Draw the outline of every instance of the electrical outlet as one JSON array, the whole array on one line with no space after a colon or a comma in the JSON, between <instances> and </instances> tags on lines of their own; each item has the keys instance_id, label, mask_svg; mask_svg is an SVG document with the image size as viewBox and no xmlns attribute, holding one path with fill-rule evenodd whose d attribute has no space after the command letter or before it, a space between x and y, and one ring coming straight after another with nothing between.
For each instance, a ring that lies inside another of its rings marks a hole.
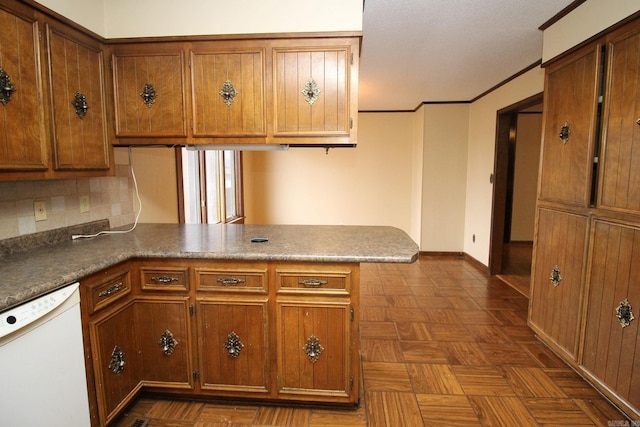
<instances>
[{"instance_id":1,"label":"electrical outlet","mask_svg":"<svg viewBox=\"0 0 640 427\"><path fill-rule=\"evenodd\" d=\"M34 201L34 209L35 221L43 221L47 220L47 216L46 203L45 201Z\"/></svg>"},{"instance_id":2,"label":"electrical outlet","mask_svg":"<svg viewBox=\"0 0 640 427\"><path fill-rule=\"evenodd\" d=\"M85 195L80 197L80 212L83 213L89 212L90 208L89 200L89 196Z\"/></svg>"}]
</instances>

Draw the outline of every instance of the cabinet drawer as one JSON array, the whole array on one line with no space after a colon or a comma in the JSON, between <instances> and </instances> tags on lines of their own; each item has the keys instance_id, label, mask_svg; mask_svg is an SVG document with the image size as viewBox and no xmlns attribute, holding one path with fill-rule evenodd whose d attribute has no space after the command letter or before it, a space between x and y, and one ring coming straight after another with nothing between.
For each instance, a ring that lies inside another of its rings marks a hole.
<instances>
[{"instance_id":1,"label":"cabinet drawer","mask_svg":"<svg viewBox=\"0 0 640 427\"><path fill-rule=\"evenodd\" d=\"M108 276L103 279L96 282L88 284L88 291L89 303L88 302L89 315L97 311L106 307L116 301L127 295L131 292L131 285L129 269L120 271Z\"/></svg>"},{"instance_id":2,"label":"cabinet drawer","mask_svg":"<svg viewBox=\"0 0 640 427\"><path fill-rule=\"evenodd\" d=\"M275 268L275 281L277 292L282 293L317 293L350 294L351 288L351 268L337 266L325 268L318 266L314 266L310 268L302 268L298 266L280 266Z\"/></svg>"},{"instance_id":3,"label":"cabinet drawer","mask_svg":"<svg viewBox=\"0 0 640 427\"><path fill-rule=\"evenodd\" d=\"M232 292L253 292L266 293L268 289L267 268L263 268L245 267L247 268L205 267L196 269L196 290L201 291Z\"/></svg>"},{"instance_id":4,"label":"cabinet drawer","mask_svg":"<svg viewBox=\"0 0 640 427\"><path fill-rule=\"evenodd\" d=\"M163 267L159 268L149 267L140 267L141 286L143 291L182 291L187 292L189 288L188 279L188 267L178 267L174 268L170 267Z\"/></svg>"}]
</instances>

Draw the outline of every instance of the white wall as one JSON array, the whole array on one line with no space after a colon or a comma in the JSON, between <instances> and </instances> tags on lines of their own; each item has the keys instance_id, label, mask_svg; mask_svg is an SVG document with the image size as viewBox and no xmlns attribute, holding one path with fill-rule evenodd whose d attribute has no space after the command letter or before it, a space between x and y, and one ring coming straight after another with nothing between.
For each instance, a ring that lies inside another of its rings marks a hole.
<instances>
[{"instance_id":1,"label":"white wall","mask_svg":"<svg viewBox=\"0 0 640 427\"><path fill-rule=\"evenodd\" d=\"M463 250L465 207L468 141L469 137L469 104L429 104L423 106L416 114L420 115L424 124L423 139L423 155L422 200L421 207L422 229L420 247L421 251L442 252L459 252Z\"/></svg>"},{"instance_id":2,"label":"white wall","mask_svg":"<svg viewBox=\"0 0 640 427\"><path fill-rule=\"evenodd\" d=\"M489 257L492 209L493 186L490 182L490 176L494 171L494 166L497 111L543 91L544 83L544 72L541 68L537 67L511 81L473 103L470 107L469 122L469 140L468 145L466 193L464 235L464 252L488 266ZM474 243L472 237L475 233L476 238Z\"/></svg>"},{"instance_id":3,"label":"white wall","mask_svg":"<svg viewBox=\"0 0 640 427\"><path fill-rule=\"evenodd\" d=\"M213 0L183 0L177 1L161 0L38 0L41 4L106 38L196 35L227 34L345 31L362 31L363 0L357 0Z\"/></svg>"},{"instance_id":4,"label":"white wall","mask_svg":"<svg viewBox=\"0 0 640 427\"><path fill-rule=\"evenodd\" d=\"M577 45L604 30L614 24L640 10L640 1L636 0L588 0L579 6L568 15L545 30L543 34L543 63L551 59L572 47Z\"/></svg>"},{"instance_id":5,"label":"white wall","mask_svg":"<svg viewBox=\"0 0 640 427\"><path fill-rule=\"evenodd\" d=\"M413 235L412 219L417 215L412 197L415 192L414 155L414 113L360 113L358 135L359 139L357 148L338 148L330 150L328 156L322 148L292 148L287 151L265 152L244 152L244 163L245 214L247 223L382 225L394 226L404 230L418 243L420 237Z\"/></svg>"}]
</instances>

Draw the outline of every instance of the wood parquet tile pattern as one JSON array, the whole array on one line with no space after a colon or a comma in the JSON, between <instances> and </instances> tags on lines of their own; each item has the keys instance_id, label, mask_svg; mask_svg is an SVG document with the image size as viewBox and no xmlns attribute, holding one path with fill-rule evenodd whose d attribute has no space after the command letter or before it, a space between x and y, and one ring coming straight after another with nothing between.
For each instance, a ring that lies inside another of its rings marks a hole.
<instances>
[{"instance_id":1,"label":"wood parquet tile pattern","mask_svg":"<svg viewBox=\"0 0 640 427\"><path fill-rule=\"evenodd\" d=\"M528 299L498 279L490 277L462 258L422 256L415 264L363 264L361 270L361 347L363 387L360 407L353 410L335 410L311 408L224 404L143 398L138 399L116 423L117 427L129 427L138 416L149 420L148 427L249 427L268 426L305 427L368 426L372 427L473 426L599 426L624 425L624 416L549 350L538 341L526 323Z\"/></svg>"}]
</instances>

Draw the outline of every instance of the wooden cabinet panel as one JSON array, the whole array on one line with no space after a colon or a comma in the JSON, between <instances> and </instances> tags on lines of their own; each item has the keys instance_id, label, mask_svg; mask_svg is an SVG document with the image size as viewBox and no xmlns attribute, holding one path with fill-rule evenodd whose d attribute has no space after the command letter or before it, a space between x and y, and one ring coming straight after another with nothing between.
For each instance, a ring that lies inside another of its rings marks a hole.
<instances>
[{"instance_id":1,"label":"wooden cabinet panel","mask_svg":"<svg viewBox=\"0 0 640 427\"><path fill-rule=\"evenodd\" d=\"M198 315L198 350L200 354L200 383L203 390L265 394L269 392L269 361L270 357L268 333L269 328L268 315L268 304L266 299L241 299L235 298L231 300L203 299L198 301L196 311Z\"/></svg>"},{"instance_id":2,"label":"wooden cabinet panel","mask_svg":"<svg viewBox=\"0 0 640 427\"><path fill-rule=\"evenodd\" d=\"M49 83L51 94L52 112L54 168L60 170L71 169L108 169L110 164L109 155L109 144L106 126L106 107L104 89L103 51L97 43L90 44L56 28L47 25L47 40L49 60Z\"/></svg>"},{"instance_id":3,"label":"wooden cabinet panel","mask_svg":"<svg viewBox=\"0 0 640 427\"><path fill-rule=\"evenodd\" d=\"M112 57L113 67L116 138L135 137L187 137L187 122L185 96L186 88L184 82L184 55L180 47L174 48L156 44L153 51L133 46L129 48L125 46L117 47ZM158 143L150 139L150 143Z\"/></svg>"},{"instance_id":4,"label":"wooden cabinet panel","mask_svg":"<svg viewBox=\"0 0 640 427\"><path fill-rule=\"evenodd\" d=\"M558 348L573 360L577 360L580 330L581 324L585 255L587 240L588 220L585 216L547 209L538 209L537 243L532 272L532 285L529 310L529 324L548 340L552 341Z\"/></svg>"},{"instance_id":5,"label":"wooden cabinet panel","mask_svg":"<svg viewBox=\"0 0 640 427\"><path fill-rule=\"evenodd\" d=\"M353 117L350 110L350 67L352 54L350 46L338 46L334 47L301 48L275 47L273 51L274 109L274 137L295 136L349 136L351 128L350 121Z\"/></svg>"},{"instance_id":6,"label":"wooden cabinet panel","mask_svg":"<svg viewBox=\"0 0 640 427\"><path fill-rule=\"evenodd\" d=\"M308 265L302 265L295 264L291 265L278 265L275 270L275 285L278 293L305 294L313 295L322 294L348 295L351 290L351 269L347 267L326 267L318 264Z\"/></svg>"},{"instance_id":7,"label":"wooden cabinet panel","mask_svg":"<svg viewBox=\"0 0 640 427\"><path fill-rule=\"evenodd\" d=\"M595 45L582 50L570 57L552 66L547 70L545 86L543 137L543 144L541 156L540 183L539 195L540 199L587 207L590 202L596 122L595 113L597 106L600 54L600 45ZM559 136L566 124L569 138L564 143Z\"/></svg>"},{"instance_id":8,"label":"wooden cabinet panel","mask_svg":"<svg viewBox=\"0 0 640 427\"><path fill-rule=\"evenodd\" d=\"M135 306L134 324L137 331L137 350L141 356L141 370L139 375L146 386L170 388L193 388L191 371L193 370L190 340L188 297L173 298L159 297L146 297L137 299Z\"/></svg>"},{"instance_id":9,"label":"wooden cabinet panel","mask_svg":"<svg viewBox=\"0 0 640 427\"><path fill-rule=\"evenodd\" d=\"M192 94L193 103L194 137L266 136L265 63L265 48L241 49L215 45L205 45L196 48L191 52Z\"/></svg>"},{"instance_id":10,"label":"wooden cabinet panel","mask_svg":"<svg viewBox=\"0 0 640 427\"><path fill-rule=\"evenodd\" d=\"M131 281L128 269L123 269L94 282L88 283L86 296L87 304L87 310L90 315L97 311L107 307L129 294L131 291Z\"/></svg>"},{"instance_id":11,"label":"wooden cabinet panel","mask_svg":"<svg viewBox=\"0 0 640 427\"><path fill-rule=\"evenodd\" d=\"M38 23L31 19L26 19L0 8L0 72L3 85L11 86L13 90L10 96L3 97L4 101L0 103L0 170L44 170L48 168L44 112L42 97L43 90L41 78Z\"/></svg>"},{"instance_id":12,"label":"wooden cabinet panel","mask_svg":"<svg viewBox=\"0 0 640 427\"><path fill-rule=\"evenodd\" d=\"M603 131L603 142L601 182L601 190L599 200L599 207L636 213L640 213L640 154L640 118L640 83L640 24L636 24L631 33L627 28L622 33L615 34L608 46L609 65L608 74L608 84L605 90L606 95L605 116Z\"/></svg>"},{"instance_id":13,"label":"wooden cabinet panel","mask_svg":"<svg viewBox=\"0 0 640 427\"><path fill-rule=\"evenodd\" d=\"M590 258L591 270L584 341L583 366L593 375L636 408L640 408L640 345L638 319L631 320L629 326L623 327L616 313L625 300L629 302L632 314L637 318L640 307L640 237L640 227L623 225L600 220L595 220Z\"/></svg>"},{"instance_id":14,"label":"wooden cabinet panel","mask_svg":"<svg viewBox=\"0 0 640 427\"><path fill-rule=\"evenodd\" d=\"M196 289L201 292L207 292L211 291L220 292L243 292L268 293L268 270L266 264L243 264L239 263L225 264L219 263L215 265L195 268L196 276Z\"/></svg>"},{"instance_id":15,"label":"wooden cabinet panel","mask_svg":"<svg viewBox=\"0 0 640 427\"><path fill-rule=\"evenodd\" d=\"M90 334L92 349L95 380L99 414L103 424L110 422L117 414L135 395L139 387L139 375L142 370L138 357L134 327L134 304L130 303L118 309L90 322Z\"/></svg>"},{"instance_id":16,"label":"wooden cabinet panel","mask_svg":"<svg viewBox=\"0 0 640 427\"><path fill-rule=\"evenodd\" d=\"M348 402L351 397L353 377L351 370L351 336L350 303L341 301L331 301L326 303L297 301L280 301L277 305L277 331L278 353L278 389L279 397L286 399L304 400L309 398Z\"/></svg>"}]
</instances>

